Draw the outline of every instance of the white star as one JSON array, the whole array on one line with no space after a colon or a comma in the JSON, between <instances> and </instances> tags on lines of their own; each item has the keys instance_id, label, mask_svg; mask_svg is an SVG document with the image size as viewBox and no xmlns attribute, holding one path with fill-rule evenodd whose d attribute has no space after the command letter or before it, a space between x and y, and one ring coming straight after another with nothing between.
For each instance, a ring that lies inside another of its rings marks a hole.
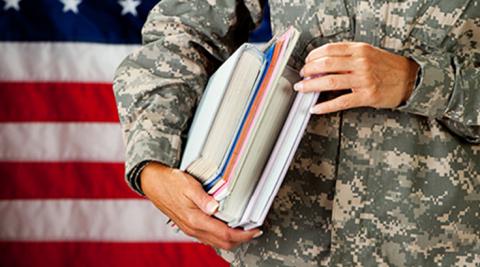
<instances>
[{"instance_id":1,"label":"white star","mask_svg":"<svg viewBox=\"0 0 480 267\"><path fill-rule=\"evenodd\" d=\"M4 10L8 10L8 9L12 8L18 11L20 10L19 3L22 0L2 0L5 2L4 9Z\"/></svg>"},{"instance_id":2,"label":"white star","mask_svg":"<svg viewBox=\"0 0 480 267\"><path fill-rule=\"evenodd\" d=\"M78 5L83 1L81 0L60 0L60 2L64 5L63 10L64 13L71 11L76 14L77 12L78 14Z\"/></svg>"},{"instance_id":3,"label":"white star","mask_svg":"<svg viewBox=\"0 0 480 267\"><path fill-rule=\"evenodd\" d=\"M136 11L137 6L141 4L141 1L137 0L121 0L117 2L122 6L122 10L121 15L125 15L128 13L132 14L133 16L137 16L137 9Z\"/></svg>"}]
</instances>

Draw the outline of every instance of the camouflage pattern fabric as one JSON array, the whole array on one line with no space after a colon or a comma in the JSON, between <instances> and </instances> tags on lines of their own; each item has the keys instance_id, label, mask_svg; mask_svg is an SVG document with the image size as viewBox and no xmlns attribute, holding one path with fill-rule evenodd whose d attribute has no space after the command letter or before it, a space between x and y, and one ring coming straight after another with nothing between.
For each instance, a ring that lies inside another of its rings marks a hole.
<instances>
[{"instance_id":1,"label":"camouflage pattern fabric","mask_svg":"<svg viewBox=\"0 0 480 267\"><path fill-rule=\"evenodd\" d=\"M262 237L243 245L234 252L218 251L235 266L480 266L480 0L404 0L400 1L358 0L270 0L271 20L274 34L294 25L303 31L293 58L292 64L299 70L308 51L329 42L348 41L364 42L413 59L421 66L417 84L409 100L395 110L355 109L312 118L282 187L267 218ZM210 74L247 38L248 34L261 20L263 4L253 0L238 1L228 0L183 1L163 0L151 12L143 31L144 46L126 59L117 70L114 86L127 148L127 179L132 187L141 193L137 175L146 161L157 161L173 167L178 166L190 120ZM323 100L335 96L331 94L322 94Z\"/></svg>"}]
</instances>

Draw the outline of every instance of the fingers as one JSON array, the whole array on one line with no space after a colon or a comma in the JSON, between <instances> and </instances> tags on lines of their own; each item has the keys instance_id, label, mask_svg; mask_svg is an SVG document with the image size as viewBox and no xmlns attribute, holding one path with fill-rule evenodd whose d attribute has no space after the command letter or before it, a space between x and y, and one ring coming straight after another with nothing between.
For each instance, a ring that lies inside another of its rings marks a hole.
<instances>
[{"instance_id":1,"label":"fingers","mask_svg":"<svg viewBox=\"0 0 480 267\"><path fill-rule=\"evenodd\" d=\"M260 232L257 230L245 231L231 228L221 221L210 216L217 211L219 205L216 200L205 192L199 183L195 181L189 188L185 190L185 195L200 209L192 208L185 211L181 229L188 235L192 236L208 244L225 249L230 249L242 243L250 240Z\"/></svg>"},{"instance_id":2,"label":"fingers","mask_svg":"<svg viewBox=\"0 0 480 267\"><path fill-rule=\"evenodd\" d=\"M311 113L316 114L323 114L335 112L348 109L365 106L362 101L361 97L354 93L350 93L348 94L342 95L338 97L328 101L318 104L311 109Z\"/></svg>"},{"instance_id":3,"label":"fingers","mask_svg":"<svg viewBox=\"0 0 480 267\"><path fill-rule=\"evenodd\" d=\"M196 212L192 211L189 215L189 224L196 230L208 233L220 239L225 241L236 242L245 242L251 240L258 230L245 231L237 229L233 229L229 227L224 223L219 220L206 215L200 212Z\"/></svg>"},{"instance_id":4,"label":"fingers","mask_svg":"<svg viewBox=\"0 0 480 267\"><path fill-rule=\"evenodd\" d=\"M223 239L221 239L217 237L211 233L200 230L192 226L190 226L180 221L178 225L181 230L187 235L195 238L201 242L208 245L218 248L229 250L239 245L240 243L227 240Z\"/></svg>"},{"instance_id":5,"label":"fingers","mask_svg":"<svg viewBox=\"0 0 480 267\"><path fill-rule=\"evenodd\" d=\"M308 63L317 59L325 57L337 57L344 56L342 57L350 56L354 56L359 55L359 56L367 54L373 50L373 47L369 44L365 43L353 42L341 42L337 43L330 43L319 47L311 51L304 62Z\"/></svg>"},{"instance_id":6,"label":"fingers","mask_svg":"<svg viewBox=\"0 0 480 267\"><path fill-rule=\"evenodd\" d=\"M219 206L219 203L211 196L206 193L200 184L196 181L192 181L190 186L189 187L185 189L185 195L199 208L205 213L209 215L211 215L215 213Z\"/></svg>"},{"instance_id":7,"label":"fingers","mask_svg":"<svg viewBox=\"0 0 480 267\"><path fill-rule=\"evenodd\" d=\"M358 80L353 74L336 74L332 75L329 75L301 81L294 85L294 90L304 93L316 91L317 92L327 91L342 90L349 89L357 86Z\"/></svg>"},{"instance_id":8,"label":"fingers","mask_svg":"<svg viewBox=\"0 0 480 267\"><path fill-rule=\"evenodd\" d=\"M244 241L233 241L228 239L222 238L215 236L208 232L199 232L197 239L212 246L223 249L230 250L236 247L244 242L246 242L250 240L255 237L252 237Z\"/></svg>"},{"instance_id":9,"label":"fingers","mask_svg":"<svg viewBox=\"0 0 480 267\"><path fill-rule=\"evenodd\" d=\"M170 169L156 168L153 163L146 173L144 170L142 178L144 189L148 197L155 205L160 210L165 214L185 233L200 240L205 243L219 248L230 249L253 238L259 234L259 230L246 231L230 228L224 223L210 216L218 209L219 203L204 191L200 183L191 176L175 169Z\"/></svg>"},{"instance_id":10,"label":"fingers","mask_svg":"<svg viewBox=\"0 0 480 267\"><path fill-rule=\"evenodd\" d=\"M186 217L185 227L182 227L186 234L194 237L213 246L226 249L230 249L241 243L246 242L262 233L257 229L248 231L244 231L239 229L232 229L222 222L205 214L199 210L191 210Z\"/></svg>"},{"instance_id":11,"label":"fingers","mask_svg":"<svg viewBox=\"0 0 480 267\"><path fill-rule=\"evenodd\" d=\"M320 58L330 56L328 57L347 56L351 56L353 52L352 53L351 47L351 43L347 42L341 42L339 43L332 43L326 44L315 49L310 52L307 56L305 62L307 63L315 60Z\"/></svg>"},{"instance_id":12,"label":"fingers","mask_svg":"<svg viewBox=\"0 0 480 267\"><path fill-rule=\"evenodd\" d=\"M350 57L333 57L327 56L329 57L323 57L306 63L300 72L301 77L309 77L314 76L319 74L332 73L342 73L354 71L355 67L354 63Z\"/></svg>"}]
</instances>

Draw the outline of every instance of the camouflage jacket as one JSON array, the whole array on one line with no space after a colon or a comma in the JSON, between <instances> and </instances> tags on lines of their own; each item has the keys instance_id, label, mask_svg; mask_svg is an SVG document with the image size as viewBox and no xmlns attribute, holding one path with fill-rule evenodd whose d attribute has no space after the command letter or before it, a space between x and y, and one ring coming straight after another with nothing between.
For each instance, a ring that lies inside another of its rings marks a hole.
<instances>
[{"instance_id":1,"label":"camouflage jacket","mask_svg":"<svg viewBox=\"0 0 480 267\"><path fill-rule=\"evenodd\" d=\"M402 1L358 0L270 0L272 32L279 33L292 24L303 31L292 62L298 70L309 51L328 42L349 41L364 42L413 59L421 66L416 87L407 103L393 110L360 108L312 118L282 187L267 218L262 237L243 245L233 253L219 252L236 266L422 266L480 266L480 0L406 0ZM133 188L141 192L137 177L143 164L151 159L173 167L178 165L190 120L210 74L248 37L248 33L261 21L263 1L203 0L162 0L151 12L143 29L144 46L124 60L117 72L114 86L127 149L127 178Z\"/></svg>"}]
</instances>

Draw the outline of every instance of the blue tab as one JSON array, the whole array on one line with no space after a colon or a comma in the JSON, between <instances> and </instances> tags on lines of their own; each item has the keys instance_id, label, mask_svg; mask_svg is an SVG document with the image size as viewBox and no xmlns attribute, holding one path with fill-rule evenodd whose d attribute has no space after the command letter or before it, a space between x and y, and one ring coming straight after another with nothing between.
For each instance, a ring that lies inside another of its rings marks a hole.
<instances>
[{"instance_id":1,"label":"blue tab","mask_svg":"<svg viewBox=\"0 0 480 267\"><path fill-rule=\"evenodd\" d=\"M256 86L251 95L245 111L239 126L234 137L232 144L231 144L227 153L226 159L223 164L220 168L220 170L213 179L209 179L203 186L204 190L207 192L216 185L216 184L223 176L230 161L237 143L241 134L247 118L249 114L255 100L257 96L262 83L269 68L273 55L275 49L276 43L273 43L267 50L265 53L265 63L259 78L257 82L256 81Z\"/></svg>"}]
</instances>

